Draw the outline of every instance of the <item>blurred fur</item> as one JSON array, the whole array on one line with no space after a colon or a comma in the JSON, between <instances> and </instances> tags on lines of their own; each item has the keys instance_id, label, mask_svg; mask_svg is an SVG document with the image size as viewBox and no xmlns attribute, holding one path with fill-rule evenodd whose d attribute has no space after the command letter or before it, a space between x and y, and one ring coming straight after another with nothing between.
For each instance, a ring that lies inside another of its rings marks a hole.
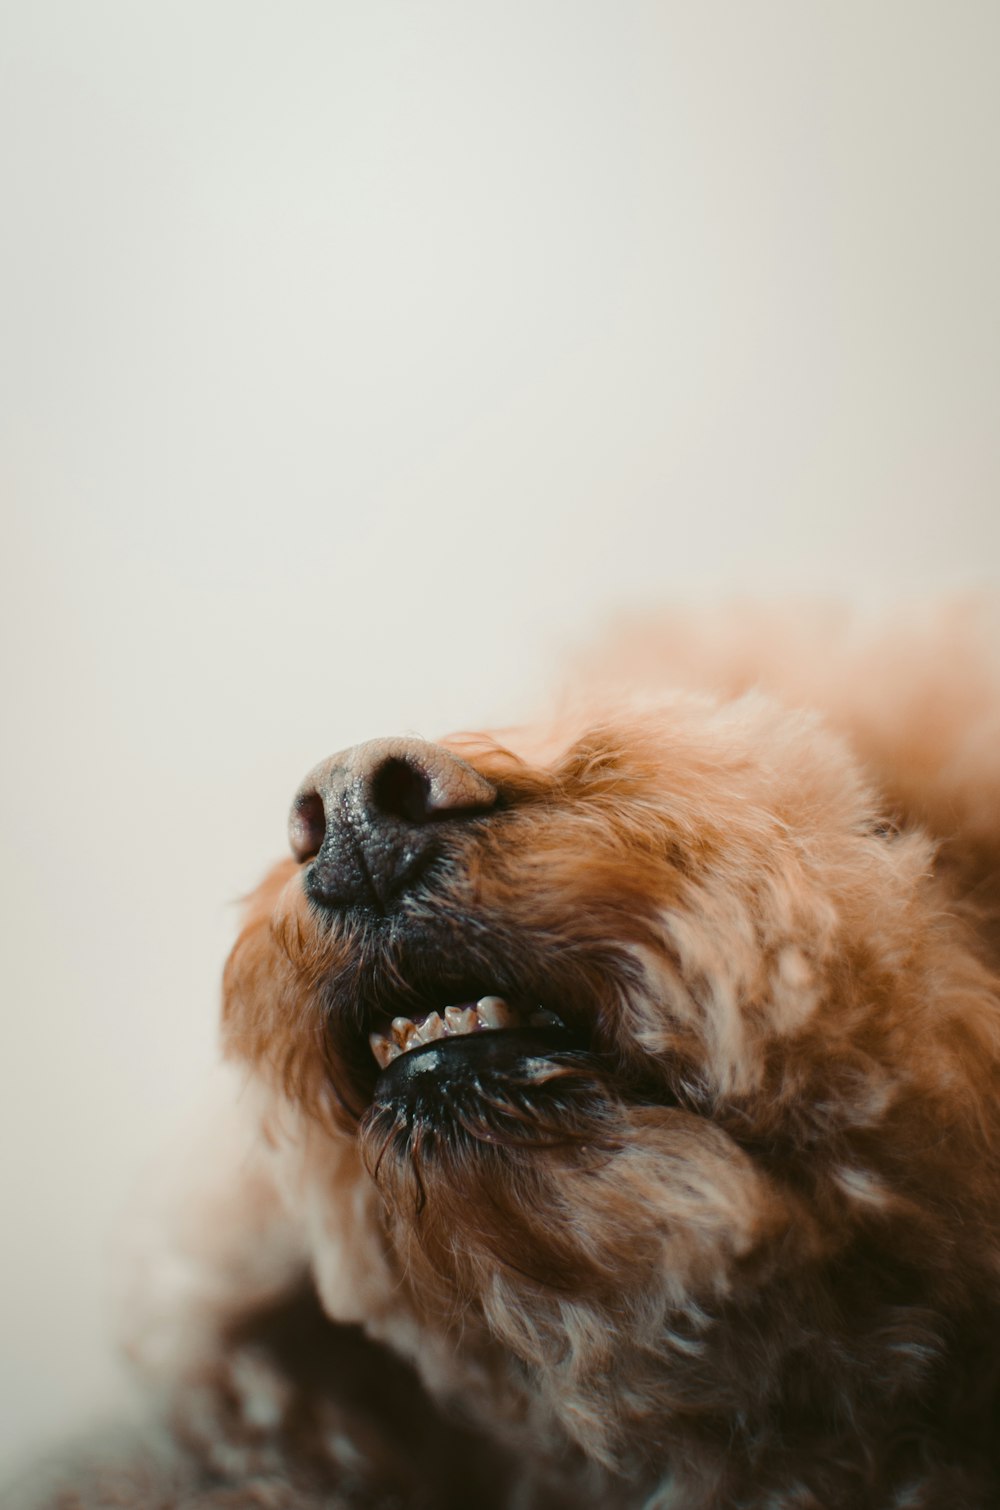
<instances>
[{"instance_id":1,"label":"blurred fur","mask_svg":"<svg viewBox=\"0 0 1000 1510\"><path fill-rule=\"evenodd\" d=\"M505 812L456 839L432 881L407 903L406 936L427 940L424 955L551 1005L587 1040L588 1053L557 1059L544 1079L482 1086L405 1119L371 1101L364 1014L378 1002L403 1010L420 996L403 936L317 920L291 861L276 866L255 895L225 974L225 1050L245 1081L227 1135L216 1134L134 1241L131 1350L189 1408L196 1387L212 1394L255 1324L308 1276L329 1319L359 1327L419 1372L436 1432L431 1463L411 1449L393 1504L446 1504L432 1461L468 1462L469 1442L490 1440L502 1468L467 1503L783 1510L976 1510L1000 1502L1000 994L1000 688L992 623L982 609L961 606L871 634L833 613L751 610L626 627L584 659L557 723L444 741L500 787ZM287 1445L303 1405L331 1386L272 1353L267 1366L298 1405L262 1415L257 1436L286 1444L274 1482L309 1454ZM367 1397L346 1431L386 1463L408 1407ZM333 1456L314 1468L324 1503L376 1503ZM234 1447L229 1478L247 1471ZM352 1401L350 1368L336 1387Z\"/></svg>"}]
</instances>

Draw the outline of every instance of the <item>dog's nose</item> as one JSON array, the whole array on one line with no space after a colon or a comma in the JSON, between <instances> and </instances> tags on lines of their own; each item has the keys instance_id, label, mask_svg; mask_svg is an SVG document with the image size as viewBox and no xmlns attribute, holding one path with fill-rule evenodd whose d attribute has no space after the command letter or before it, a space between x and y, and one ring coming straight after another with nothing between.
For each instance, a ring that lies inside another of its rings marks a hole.
<instances>
[{"instance_id":1,"label":"dog's nose","mask_svg":"<svg viewBox=\"0 0 1000 1510\"><path fill-rule=\"evenodd\" d=\"M330 757L307 776L294 799L289 820L290 845L298 862L313 860L305 882L311 898L329 908L373 907L382 912L417 880L438 851L441 822L479 816L495 807L498 792L488 780L446 749L419 739L391 738L370 741Z\"/></svg>"}]
</instances>

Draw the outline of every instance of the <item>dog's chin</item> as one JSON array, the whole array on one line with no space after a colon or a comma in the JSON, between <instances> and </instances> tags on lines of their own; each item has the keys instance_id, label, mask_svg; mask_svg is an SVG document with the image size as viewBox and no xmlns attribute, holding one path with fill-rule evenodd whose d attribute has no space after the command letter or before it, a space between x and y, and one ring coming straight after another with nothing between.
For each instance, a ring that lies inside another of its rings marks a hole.
<instances>
[{"instance_id":1,"label":"dog's chin","mask_svg":"<svg viewBox=\"0 0 1000 1510\"><path fill-rule=\"evenodd\" d=\"M391 1240L420 1304L444 1316L457 1306L480 1308L493 1276L506 1275L508 1283L526 1281L555 1295L586 1284L578 1243L555 1210L554 1195L571 1171L604 1164L618 1146L622 1133L621 1104L602 1064L563 1029L524 1028L427 1045L401 1056L379 1074L371 1106L359 1123L360 1147L366 1167L383 1199Z\"/></svg>"}]
</instances>

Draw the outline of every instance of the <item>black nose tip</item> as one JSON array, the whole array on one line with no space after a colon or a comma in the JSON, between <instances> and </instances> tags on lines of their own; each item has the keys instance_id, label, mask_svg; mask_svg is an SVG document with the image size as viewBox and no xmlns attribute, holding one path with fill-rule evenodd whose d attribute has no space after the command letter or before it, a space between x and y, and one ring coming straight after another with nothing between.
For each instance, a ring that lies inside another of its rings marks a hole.
<instances>
[{"instance_id":1,"label":"black nose tip","mask_svg":"<svg viewBox=\"0 0 1000 1510\"><path fill-rule=\"evenodd\" d=\"M312 899L329 908L371 907L383 912L412 886L438 852L441 821L474 817L490 811L497 802L496 788L473 768L443 748L420 740L382 739L360 745L332 757L307 776L293 803L289 823L290 844L297 861L314 861L307 874L306 887Z\"/></svg>"}]
</instances>

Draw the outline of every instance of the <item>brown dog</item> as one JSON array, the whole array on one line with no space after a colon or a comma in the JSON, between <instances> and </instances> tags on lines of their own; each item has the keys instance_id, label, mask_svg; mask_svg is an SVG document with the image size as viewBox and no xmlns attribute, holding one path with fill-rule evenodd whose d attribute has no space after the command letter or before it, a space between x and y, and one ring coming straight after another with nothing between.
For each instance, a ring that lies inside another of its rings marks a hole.
<instances>
[{"instance_id":1,"label":"brown dog","mask_svg":"<svg viewBox=\"0 0 1000 1510\"><path fill-rule=\"evenodd\" d=\"M592 669L587 698L542 734L372 742L323 761L301 785L291 812L292 852L257 890L225 974L224 1044L245 1082L235 1123L188 1166L171 1238L149 1228L133 1332L135 1354L186 1383L177 1395L211 1473L189 1504L582 1505L793 1510L977 1510L1000 1502L1000 1010L996 890L1000 847L1000 686L976 624L961 615L863 646L840 623L763 617L637 630ZM418 1373L287 1299L306 1273L333 1321L358 1325Z\"/></svg>"}]
</instances>

